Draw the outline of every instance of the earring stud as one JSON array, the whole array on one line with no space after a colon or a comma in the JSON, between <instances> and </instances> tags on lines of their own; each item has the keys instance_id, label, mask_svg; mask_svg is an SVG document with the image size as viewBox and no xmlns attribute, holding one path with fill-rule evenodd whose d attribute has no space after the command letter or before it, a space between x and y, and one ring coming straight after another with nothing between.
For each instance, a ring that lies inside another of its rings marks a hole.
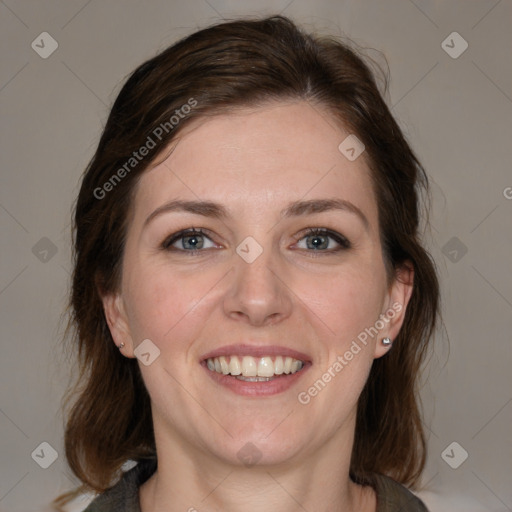
<instances>
[{"instance_id":1,"label":"earring stud","mask_svg":"<svg viewBox=\"0 0 512 512\"><path fill-rule=\"evenodd\" d=\"M388 337L386 337L382 339L381 342L384 346L389 347L387 348L391 347L392 343L392 340Z\"/></svg>"},{"instance_id":2,"label":"earring stud","mask_svg":"<svg viewBox=\"0 0 512 512\"><path fill-rule=\"evenodd\" d=\"M125 343L122 342L118 347L119 351L120 350L125 346Z\"/></svg>"}]
</instances>

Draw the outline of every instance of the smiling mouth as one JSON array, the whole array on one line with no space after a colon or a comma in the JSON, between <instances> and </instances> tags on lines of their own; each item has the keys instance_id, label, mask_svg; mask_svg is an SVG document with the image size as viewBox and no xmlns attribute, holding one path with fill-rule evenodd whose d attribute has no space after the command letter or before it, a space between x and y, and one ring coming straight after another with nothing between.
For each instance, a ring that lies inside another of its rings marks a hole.
<instances>
[{"instance_id":1,"label":"smiling mouth","mask_svg":"<svg viewBox=\"0 0 512 512\"><path fill-rule=\"evenodd\" d=\"M241 357L234 355L229 356L222 356L205 359L206 367L211 371L222 375L235 377L236 379L248 382L266 382L286 375L290 375L299 372L304 366L304 362L300 360L287 356L272 356L254 357L246 355Z\"/></svg>"}]
</instances>

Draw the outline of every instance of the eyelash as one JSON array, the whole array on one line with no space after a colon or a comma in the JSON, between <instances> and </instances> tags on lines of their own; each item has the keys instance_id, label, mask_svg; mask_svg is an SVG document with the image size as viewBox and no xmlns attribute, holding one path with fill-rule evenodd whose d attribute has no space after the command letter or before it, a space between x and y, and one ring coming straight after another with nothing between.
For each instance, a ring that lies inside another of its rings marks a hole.
<instances>
[{"instance_id":1,"label":"eyelash","mask_svg":"<svg viewBox=\"0 0 512 512\"><path fill-rule=\"evenodd\" d=\"M328 250L307 250L310 254L311 257L320 257L323 255L327 255L340 252L351 248L351 244L347 238L338 233L325 228L315 228L309 227L299 233L298 235L294 236L295 241L298 242L305 238L315 236L330 237L340 246L336 248Z\"/></svg>"},{"instance_id":2,"label":"eyelash","mask_svg":"<svg viewBox=\"0 0 512 512\"><path fill-rule=\"evenodd\" d=\"M304 238L311 236L324 236L329 237L336 241L339 245L337 249L315 251L317 250L306 250L311 253L319 252L321 254L310 255L313 257L318 257L322 255L336 253L345 250L350 249L352 245L347 238L336 232L323 228L310 228L305 229L297 235L293 237L296 242L298 242ZM162 242L161 247L164 251L169 251L185 253L190 256L198 256L204 250L189 250L179 249L172 247L172 244L186 236L203 236L211 240L211 238L202 228L195 228L191 227L180 231L169 236Z\"/></svg>"},{"instance_id":3,"label":"eyelash","mask_svg":"<svg viewBox=\"0 0 512 512\"><path fill-rule=\"evenodd\" d=\"M311 254L311 257L316 258L326 254L333 254L351 248L352 245L347 238L340 234L325 228L308 228L292 238L297 242L309 236L323 236L331 238L340 246L336 249L324 250L319 251L320 254ZM198 256L204 251L200 249L189 251L172 247L173 243L187 236L203 236L211 240L211 238L202 228L187 228L171 235L162 242L161 248L166 251L181 252L191 256ZM310 250L304 249L311 253L317 253L314 249Z\"/></svg>"}]
</instances>

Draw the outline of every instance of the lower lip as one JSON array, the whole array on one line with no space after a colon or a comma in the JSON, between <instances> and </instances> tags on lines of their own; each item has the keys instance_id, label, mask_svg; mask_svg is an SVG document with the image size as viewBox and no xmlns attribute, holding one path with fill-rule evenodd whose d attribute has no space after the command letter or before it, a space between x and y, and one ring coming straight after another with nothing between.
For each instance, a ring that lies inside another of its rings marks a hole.
<instances>
[{"instance_id":1,"label":"lower lip","mask_svg":"<svg viewBox=\"0 0 512 512\"><path fill-rule=\"evenodd\" d=\"M305 363L302 369L292 374L286 374L276 377L269 381L251 382L240 380L233 376L225 375L212 371L208 369L205 362L201 364L210 377L219 384L226 387L238 395L261 397L259 396L269 396L284 392L293 386L307 371L311 365L310 363Z\"/></svg>"}]
</instances>

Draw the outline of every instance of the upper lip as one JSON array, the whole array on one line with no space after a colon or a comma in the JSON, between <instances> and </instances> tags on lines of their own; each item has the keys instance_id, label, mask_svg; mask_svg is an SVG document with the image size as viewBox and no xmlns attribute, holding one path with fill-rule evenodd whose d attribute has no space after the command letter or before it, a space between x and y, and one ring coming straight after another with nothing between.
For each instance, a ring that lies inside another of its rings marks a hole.
<instances>
[{"instance_id":1,"label":"upper lip","mask_svg":"<svg viewBox=\"0 0 512 512\"><path fill-rule=\"evenodd\" d=\"M305 362L310 362L311 358L306 354L287 347L274 345L261 345L239 344L233 344L231 345L226 345L215 349L201 356L201 361L221 356L228 356L232 355L245 356L245 355L254 357L277 356L279 355L287 357L287 356Z\"/></svg>"}]
</instances>

